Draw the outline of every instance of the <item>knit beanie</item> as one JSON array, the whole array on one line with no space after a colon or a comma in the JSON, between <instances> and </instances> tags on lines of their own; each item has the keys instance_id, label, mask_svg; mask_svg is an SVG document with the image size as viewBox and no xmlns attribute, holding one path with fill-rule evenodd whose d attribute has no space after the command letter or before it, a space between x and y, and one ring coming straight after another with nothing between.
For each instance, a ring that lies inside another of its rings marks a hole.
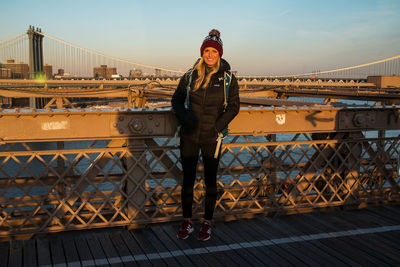
<instances>
[{"instance_id":1,"label":"knit beanie","mask_svg":"<svg viewBox=\"0 0 400 267\"><path fill-rule=\"evenodd\" d=\"M220 38L220 33L218 30L214 29L212 29L209 33L209 34L204 40L202 44L200 49L201 55L202 56L205 49L205 48L209 47L213 47L214 48L219 52L219 56L222 57L223 51L223 43L221 39Z\"/></svg>"}]
</instances>

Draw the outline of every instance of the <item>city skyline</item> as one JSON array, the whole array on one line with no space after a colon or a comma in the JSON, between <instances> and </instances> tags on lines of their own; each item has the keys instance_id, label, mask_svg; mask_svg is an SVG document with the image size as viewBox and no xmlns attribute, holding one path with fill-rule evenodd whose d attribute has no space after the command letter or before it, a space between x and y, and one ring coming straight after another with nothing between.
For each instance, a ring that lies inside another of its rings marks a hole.
<instances>
[{"instance_id":1,"label":"city skyline","mask_svg":"<svg viewBox=\"0 0 400 267\"><path fill-rule=\"evenodd\" d=\"M0 41L26 30L31 25L41 28L43 32L79 46L97 51L104 54L139 63L184 71L189 68L199 56L199 48L204 38L213 27L219 29L224 43L224 58L229 61L233 69L242 75L289 74L331 69L361 64L393 56L400 54L400 30L398 30L400 5L400 1L300 1L283 1L278 3L270 1L232 1L228 3L220 1L206 1L194 3L185 1L154 1L150 3L139 1L114 1L112 6L105 1L86 1L82 3L71 1L60 10L50 1L39 1L33 2L32 1L4 2L0 14L0 22L5 26L0 31Z\"/></svg>"}]
</instances>

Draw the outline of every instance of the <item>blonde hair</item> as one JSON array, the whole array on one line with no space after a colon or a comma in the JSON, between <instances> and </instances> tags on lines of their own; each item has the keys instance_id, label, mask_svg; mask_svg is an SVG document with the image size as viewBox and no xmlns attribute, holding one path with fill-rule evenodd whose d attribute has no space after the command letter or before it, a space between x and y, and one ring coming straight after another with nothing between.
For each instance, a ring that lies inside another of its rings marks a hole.
<instances>
[{"instance_id":1,"label":"blonde hair","mask_svg":"<svg viewBox=\"0 0 400 267\"><path fill-rule=\"evenodd\" d=\"M204 81L204 87L207 87L210 81L212 75L218 71L220 67L220 58L218 58L217 63L212 67L210 72L207 73L206 70L207 66L202 57L197 64L196 63L192 70L197 70L198 77L195 82L194 88L191 90L196 91L197 91L203 83Z\"/></svg>"}]
</instances>

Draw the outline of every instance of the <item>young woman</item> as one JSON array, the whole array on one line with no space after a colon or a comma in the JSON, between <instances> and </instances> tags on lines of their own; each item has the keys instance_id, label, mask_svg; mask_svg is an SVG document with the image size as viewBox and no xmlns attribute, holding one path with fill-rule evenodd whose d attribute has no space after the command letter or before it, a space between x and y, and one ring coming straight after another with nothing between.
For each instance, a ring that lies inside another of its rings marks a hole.
<instances>
[{"instance_id":1,"label":"young woman","mask_svg":"<svg viewBox=\"0 0 400 267\"><path fill-rule=\"evenodd\" d=\"M181 79L172 99L172 106L181 127L180 132L180 150L183 173L183 182L181 194L182 207L184 220L176 236L181 239L185 239L195 230L191 221L192 214L193 192L199 154L201 152L204 168L204 178L206 187L205 208L204 218L197 238L204 241L211 238L211 224L217 196L217 186L216 179L220 156L217 138L239 111L240 105L237 80L230 72L230 66L227 61L221 58L223 53L223 44L218 30L212 29L202 44L200 50L201 57L195 64ZM229 95L225 98L224 87L225 75L230 77Z\"/></svg>"}]
</instances>

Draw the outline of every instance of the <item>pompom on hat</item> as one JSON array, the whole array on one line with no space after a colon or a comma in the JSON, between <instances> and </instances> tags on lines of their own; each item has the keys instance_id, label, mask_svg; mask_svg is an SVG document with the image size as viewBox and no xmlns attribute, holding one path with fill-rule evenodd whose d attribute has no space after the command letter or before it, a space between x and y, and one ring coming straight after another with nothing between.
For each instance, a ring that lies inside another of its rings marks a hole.
<instances>
[{"instance_id":1,"label":"pompom on hat","mask_svg":"<svg viewBox=\"0 0 400 267\"><path fill-rule=\"evenodd\" d=\"M213 47L214 48L219 52L219 56L222 57L223 51L223 43L221 39L220 38L220 33L218 30L214 29L212 29L209 33L209 34L204 40L201 46L200 51L202 57L205 48L209 47Z\"/></svg>"}]
</instances>

